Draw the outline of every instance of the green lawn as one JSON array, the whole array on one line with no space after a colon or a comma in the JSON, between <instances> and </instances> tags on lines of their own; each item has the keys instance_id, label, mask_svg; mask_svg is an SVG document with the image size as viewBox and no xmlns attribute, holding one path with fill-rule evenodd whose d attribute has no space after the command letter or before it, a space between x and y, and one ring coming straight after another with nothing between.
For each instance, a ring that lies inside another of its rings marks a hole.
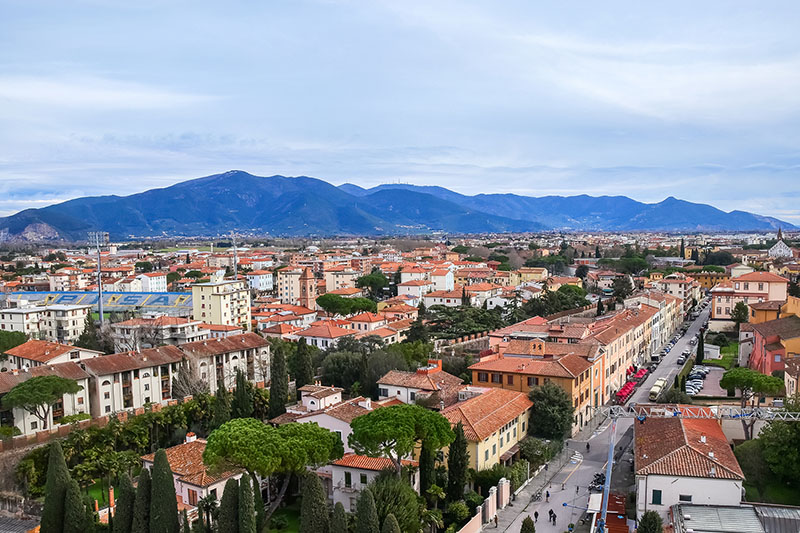
<instances>
[{"instance_id":1,"label":"green lawn","mask_svg":"<svg viewBox=\"0 0 800 533\"><path fill-rule=\"evenodd\" d=\"M712 359L705 359L703 363L704 364L711 366L721 367L727 370L731 369L737 361L739 342L732 342L728 345L720 348L720 353L722 354L722 358L718 360Z\"/></svg>"},{"instance_id":2,"label":"green lawn","mask_svg":"<svg viewBox=\"0 0 800 533\"><path fill-rule=\"evenodd\" d=\"M274 512L273 517L284 516L288 522L287 528L280 530L271 528L269 533L295 533L299 532L299 519L300 513L299 509L300 505L299 500L297 502L279 509Z\"/></svg>"},{"instance_id":3,"label":"green lawn","mask_svg":"<svg viewBox=\"0 0 800 533\"><path fill-rule=\"evenodd\" d=\"M98 500L99 506L100 508L104 507L108 505L108 490L104 480L100 480L89 486L88 491L89 497L91 501Z\"/></svg>"}]
</instances>

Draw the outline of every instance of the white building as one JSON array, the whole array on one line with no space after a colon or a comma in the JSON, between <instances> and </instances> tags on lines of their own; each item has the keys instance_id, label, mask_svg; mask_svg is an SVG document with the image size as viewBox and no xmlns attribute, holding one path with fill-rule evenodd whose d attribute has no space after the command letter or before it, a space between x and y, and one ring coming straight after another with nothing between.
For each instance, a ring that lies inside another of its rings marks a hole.
<instances>
[{"instance_id":1,"label":"white building","mask_svg":"<svg viewBox=\"0 0 800 533\"><path fill-rule=\"evenodd\" d=\"M670 507L677 504L718 505L738 506L742 500L744 475L718 422L712 419L664 418L647 418L643 423L634 423L636 491L637 495L637 518L641 517L646 511L657 511L666 522Z\"/></svg>"},{"instance_id":2,"label":"white building","mask_svg":"<svg viewBox=\"0 0 800 533\"><path fill-rule=\"evenodd\" d=\"M102 352L54 342L33 339L6 351L8 368L12 370L24 370L28 368L33 368L45 365L53 365L66 362L76 362L101 356Z\"/></svg>"},{"instance_id":3,"label":"white building","mask_svg":"<svg viewBox=\"0 0 800 533\"><path fill-rule=\"evenodd\" d=\"M229 389L234 386L237 370L244 372L248 380L257 384L267 384L270 379L269 369L270 361L270 344L266 339L252 332L248 332L243 334L182 344L179 348L198 369L200 378L208 382L210 391L213 395L222 385Z\"/></svg>"},{"instance_id":4,"label":"white building","mask_svg":"<svg viewBox=\"0 0 800 533\"><path fill-rule=\"evenodd\" d=\"M16 385L35 377L53 375L73 380L82 388L75 394L64 394L61 399L52 405L45 421L26 410L17 407L12 410L0 410L0 423L5 426L15 425L23 435L28 435L44 429L50 429L66 416L89 412L89 376L75 361L56 364L39 366L28 370L15 370L0 373L0 399Z\"/></svg>"},{"instance_id":5,"label":"white building","mask_svg":"<svg viewBox=\"0 0 800 533\"><path fill-rule=\"evenodd\" d=\"M273 275L271 271L265 270L255 270L245 274L251 289L260 292L267 292L273 290Z\"/></svg>"},{"instance_id":6,"label":"white building","mask_svg":"<svg viewBox=\"0 0 800 533\"><path fill-rule=\"evenodd\" d=\"M389 458L381 457L369 457L347 453L340 459L335 461L323 470L329 470L331 474L331 488L329 495L333 505L341 502L346 512L356 512L356 504L361 491L369 485L383 470L396 468ZM419 494L420 486L419 472L414 469L411 480L411 484L415 491ZM418 467L418 461L403 460L402 465L412 467Z\"/></svg>"},{"instance_id":7,"label":"white building","mask_svg":"<svg viewBox=\"0 0 800 533\"><path fill-rule=\"evenodd\" d=\"M76 305L54 304L55 305L13 308L0 310L0 330L21 332L35 339L43 339L66 343L74 343L84 330L86 318L91 311L92 305Z\"/></svg>"},{"instance_id":8,"label":"white building","mask_svg":"<svg viewBox=\"0 0 800 533\"><path fill-rule=\"evenodd\" d=\"M298 338L301 337L305 338L307 343L321 349L326 349L336 345L341 338L355 334L355 330L342 328L332 323L318 323L306 329L298 332L295 334Z\"/></svg>"},{"instance_id":9,"label":"white building","mask_svg":"<svg viewBox=\"0 0 800 533\"><path fill-rule=\"evenodd\" d=\"M240 479L244 473L238 470L231 470L219 472L211 471L205 467L202 456L206 446L206 441L202 439L197 439L194 433L190 432L186 436L185 442L165 450L170 467L173 474L175 490L176 494L185 505L196 507L199 500L209 495L213 496L216 501L221 500L226 482L230 479ZM141 457L144 468L151 470L154 463L154 454L149 454Z\"/></svg>"},{"instance_id":10,"label":"white building","mask_svg":"<svg viewBox=\"0 0 800 533\"><path fill-rule=\"evenodd\" d=\"M193 319L213 324L230 325L240 326L246 330L250 329L251 314L249 286L243 281L228 280L224 281L204 283L192 285Z\"/></svg>"},{"instance_id":11,"label":"white building","mask_svg":"<svg viewBox=\"0 0 800 533\"><path fill-rule=\"evenodd\" d=\"M144 292L167 292L167 277L165 272L151 272L138 275L137 278L141 284L141 290Z\"/></svg>"},{"instance_id":12,"label":"white building","mask_svg":"<svg viewBox=\"0 0 800 533\"><path fill-rule=\"evenodd\" d=\"M116 352L132 351L164 345L179 345L184 343L204 340L210 337L209 329L203 329L204 323L181 317L172 317L164 315L154 318L135 318L111 324L111 328Z\"/></svg>"}]
</instances>

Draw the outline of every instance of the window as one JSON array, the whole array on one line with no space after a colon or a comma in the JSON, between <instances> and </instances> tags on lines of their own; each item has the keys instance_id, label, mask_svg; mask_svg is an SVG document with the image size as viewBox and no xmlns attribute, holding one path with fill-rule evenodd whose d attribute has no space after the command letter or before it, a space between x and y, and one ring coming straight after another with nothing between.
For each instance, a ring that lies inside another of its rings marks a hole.
<instances>
[{"instance_id":1,"label":"window","mask_svg":"<svg viewBox=\"0 0 800 533\"><path fill-rule=\"evenodd\" d=\"M105 392L104 395L104 399L110 399L110 394L109 392Z\"/></svg>"},{"instance_id":2,"label":"window","mask_svg":"<svg viewBox=\"0 0 800 533\"><path fill-rule=\"evenodd\" d=\"M344 477L345 487L349 487L348 488L352 486L352 479L351 472L347 471L346 471L344 475Z\"/></svg>"},{"instance_id":3,"label":"window","mask_svg":"<svg viewBox=\"0 0 800 533\"><path fill-rule=\"evenodd\" d=\"M781 361L781 357L780 354L777 354L774 356L775 362L779 362Z\"/></svg>"},{"instance_id":4,"label":"window","mask_svg":"<svg viewBox=\"0 0 800 533\"><path fill-rule=\"evenodd\" d=\"M489 457L489 453L488 448L485 452L485 461L488 461Z\"/></svg>"},{"instance_id":5,"label":"window","mask_svg":"<svg viewBox=\"0 0 800 533\"><path fill-rule=\"evenodd\" d=\"M513 385L514 381L514 376L509 374L508 376L507 374L507 384L509 385Z\"/></svg>"},{"instance_id":6,"label":"window","mask_svg":"<svg viewBox=\"0 0 800 533\"><path fill-rule=\"evenodd\" d=\"M211 489L209 492L210 495L216 500L218 499L217 494L217 489Z\"/></svg>"},{"instance_id":7,"label":"window","mask_svg":"<svg viewBox=\"0 0 800 533\"><path fill-rule=\"evenodd\" d=\"M487 382L488 380L488 373L483 372L479 372L477 375L479 383L480 382Z\"/></svg>"},{"instance_id":8,"label":"window","mask_svg":"<svg viewBox=\"0 0 800 533\"><path fill-rule=\"evenodd\" d=\"M84 404L84 398L82 396L77 398L77 403L80 405Z\"/></svg>"},{"instance_id":9,"label":"window","mask_svg":"<svg viewBox=\"0 0 800 533\"><path fill-rule=\"evenodd\" d=\"M654 489L652 492L652 495L651 504L656 505L661 505L662 503L662 492L663 491Z\"/></svg>"},{"instance_id":10,"label":"window","mask_svg":"<svg viewBox=\"0 0 800 533\"><path fill-rule=\"evenodd\" d=\"M410 401L415 401L416 397L416 393L414 392L410 392Z\"/></svg>"},{"instance_id":11,"label":"window","mask_svg":"<svg viewBox=\"0 0 800 533\"><path fill-rule=\"evenodd\" d=\"M144 391L149 391L149 389L150 385L147 383L145 384L144 385Z\"/></svg>"},{"instance_id":12,"label":"window","mask_svg":"<svg viewBox=\"0 0 800 533\"><path fill-rule=\"evenodd\" d=\"M34 430L38 428L38 421L32 421L31 424L31 429Z\"/></svg>"},{"instance_id":13,"label":"window","mask_svg":"<svg viewBox=\"0 0 800 533\"><path fill-rule=\"evenodd\" d=\"M760 290L760 291L764 289L764 285L763 283L759 283L758 286L758 290Z\"/></svg>"},{"instance_id":14,"label":"window","mask_svg":"<svg viewBox=\"0 0 800 533\"><path fill-rule=\"evenodd\" d=\"M692 495L686 495L683 494L679 495L679 500L680 502L691 503L692 501Z\"/></svg>"},{"instance_id":15,"label":"window","mask_svg":"<svg viewBox=\"0 0 800 533\"><path fill-rule=\"evenodd\" d=\"M188 489L188 503L191 505L195 506L197 505L198 497L197 491L190 489Z\"/></svg>"},{"instance_id":16,"label":"window","mask_svg":"<svg viewBox=\"0 0 800 533\"><path fill-rule=\"evenodd\" d=\"M368 483L367 476L365 473L361 473L360 476L360 483L363 485L367 485Z\"/></svg>"},{"instance_id":17,"label":"window","mask_svg":"<svg viewBox=\"0 0 800 533\"><path fill-rule=\"evenodd\" d=\"M111 411L111 407L110 405L106 405L104 410L107 414L108 413Z\"/></svg>"},{"instance_id":18,"label":"window","mask_svg":"<svg viewBox=\"0 0 800 533\"><path fill-rule=\"evenodd\" d=\"M502 383L502 374L492 374L492 382L495 383Z\"/></svg>"},{"instance_id":19,"label":"window","mask_svg":"<svg viewBox=\"0 0 800 533\"><path fill-rule=\"evenodd\" d=\"M495 444L493 444L492 449L492 455L496 455L496 449L497 445Z\"/></svg>"}]
</instances>

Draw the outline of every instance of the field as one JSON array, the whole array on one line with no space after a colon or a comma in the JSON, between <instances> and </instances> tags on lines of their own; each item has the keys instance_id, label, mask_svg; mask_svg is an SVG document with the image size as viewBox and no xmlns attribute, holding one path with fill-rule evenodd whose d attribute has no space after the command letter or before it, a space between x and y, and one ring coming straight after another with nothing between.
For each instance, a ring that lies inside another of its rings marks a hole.
<instances>
[{"instance_id":1,"label":"field","mask_svg":"<svg viewBox=\"0 0 800 533\"><path fill-rule=\"evenodd\" d=\"M737 361L739 344L738 342L732 342L728 345L720 348L720 353L722 354L722 358L718 360L706 359L704 360L703 364L710 366L714 366L721 367L727 370L731 369Z\"/></svg>"}]
</instances>

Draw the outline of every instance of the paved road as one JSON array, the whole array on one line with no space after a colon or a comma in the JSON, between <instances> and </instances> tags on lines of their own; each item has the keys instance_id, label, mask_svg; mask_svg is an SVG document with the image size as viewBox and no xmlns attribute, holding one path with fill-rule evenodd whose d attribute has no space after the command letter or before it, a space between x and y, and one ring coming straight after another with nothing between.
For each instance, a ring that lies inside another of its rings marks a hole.
<instances>
[{"instance_id":1,"label":"paved road","mask_svg":"<svg viewBox=\"0 0 800 533\"><path fill-rule=\"evenodd\" d=\"M546 503L544 495L541 501L530 501L531 494L539 487L533 484L522 493L512 507L499 512L498 531L518 532L525 517L539 513L536 529L537 533L561 533L567 530L568 523L577 523L588 503L589 492L588 487L596 472L604 471L607 461L610 422L607 421L592 433L578 440L570 440L567 445L573 452L572 460L557 473L546 488L550 493L550 501ZM711 307L707 307L691 325L686 334L679 340L654 371L634 393L628 402L647 403L650 388L657 379L664 377L671 388L675 376L683 366L675 363L684 349L691 348L689 341L698 331L708 316ZM631 464L628 459L632 448L633 420L622 419L617 422L615 465L611 486L621 486L617 479L622 483L628 483ZM556 526L548 522L548 512L551 508L557 515ZM488 524L484 527L488 530L494 529L494 524ZM590 450L585 449L588 442Z\"/></svg>"}]
</instances>

